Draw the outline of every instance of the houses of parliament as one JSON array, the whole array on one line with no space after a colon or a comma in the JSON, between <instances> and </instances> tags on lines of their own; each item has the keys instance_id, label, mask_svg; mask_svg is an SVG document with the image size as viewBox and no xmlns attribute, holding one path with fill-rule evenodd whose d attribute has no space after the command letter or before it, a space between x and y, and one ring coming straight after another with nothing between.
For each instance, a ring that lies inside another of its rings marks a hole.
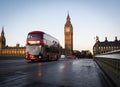
<instances>
[{"instance_id":1,"label":"houses of parliament","mask_svg":"<svg viewBox=\"0 0 120 87\"><path fill-rule=\"evenodd\" d=\"M0 38L0 56L25 56L25 47L20 47L19 44L16 44L16 46L12 47L6 45L6 40L4 31L4 27L2 27L2 30Z\"/></svg>"},{"instance_id":2,"label":"houses of parliament","mask_svg":"<svg viewBox=\"0 0 120 87\"><path fill-rule=\"evenodd\" d=\"M9 46L6 45L6 40L4 31L4 27L2 27L2 29L0 37L0 56L25 56L26 50L25 51L26 47L20 47L20 46L19 44L15 44L17 45L13 47ZM114 50L120 49L120 41L119 39L118 41L116 36L114 41L108 41L106 36L105 40L106 41L100 42L98 37L96 37L96 42L93 47L93 53L94 55L103 53ZM65 44L64 42L65 47L62 51L63 54L72 54L73 52L73 27L71 23L71 20L69 15L68 13L66 20L66 22L64 26L64 40Z\"/></svg>"},{"instance_id":3,"label":"houses of parliament","mask_svg":"<svg viewBox=\"0 0 120 87\"><path fill-rule=\"evenodd\" d=\"M2 30L0 38L0 55L3 56L25 56L25 51L26 53L25 49L27 48L23 47L19 47L21 46L19 44L16 44L16 46L12 47L6 45L6 40L4 31L4 27L2 27ZM73 50L73 29L70 18L69 14L68 13L66 20L66 22L64 28L65 43L65 48L64 53L67 54L72 54Z\"/></svg>"},{"instance_id":4,"label":"houses of parliament","mask_svg":"<svg viewBox=\"0 0 120 87\"><path fill-rule=\"evenodd\" d=\"M118 38L116 36L114 41L108 41L106 36L104 41L100 41L98 35L96 38L96 42L93 47L93 55L101 54L112 51L116 50L120 50L120 40L116 39Z\"/></svg>"}]
</instances>

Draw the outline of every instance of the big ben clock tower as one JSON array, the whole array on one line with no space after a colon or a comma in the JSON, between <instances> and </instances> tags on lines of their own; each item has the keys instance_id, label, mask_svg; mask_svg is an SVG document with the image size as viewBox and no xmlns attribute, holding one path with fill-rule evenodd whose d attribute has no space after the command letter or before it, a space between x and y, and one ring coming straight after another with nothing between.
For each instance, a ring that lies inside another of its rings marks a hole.
<instances>
[{"instance_id":1,"label":"big ben clock tower","mask_svg":"<svg viewBox=\"0 0 120 87\"><path fill-rule=\"evenodd\" d=\"M66 23L64 27L64 31L65 39L65 49L67 52L67 54L72 54L73 48L73 28L71 23L69 13L66 19Z\"/></svg>"}]
</instances>

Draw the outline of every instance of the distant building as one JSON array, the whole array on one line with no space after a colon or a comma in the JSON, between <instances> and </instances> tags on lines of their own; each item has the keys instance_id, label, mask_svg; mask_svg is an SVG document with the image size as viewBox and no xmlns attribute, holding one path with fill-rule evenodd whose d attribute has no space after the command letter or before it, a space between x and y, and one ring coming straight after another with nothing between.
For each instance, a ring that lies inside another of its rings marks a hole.
<instances>
[{"instance_id":1,"label":"distant building","mask_svg":"<svg viewBox=\"0 0 120 87\"><path fill-rule=\"evenodd\" d=\"M81 57L84 58L92 58L92 53L88 50L82 50L81 53Z\"/></svg>"},{"instance_id":2,"label":"distant building","mask_svg":"<svg viewBox=\"0 0 120 87\"><path fill-rule=\"evenodd\" d=\"M94 46L93 47L93 54L96 55L96 54L100 54L111 51L120 49L120 41L119 39L118 41L116 36L114 41L108 41L106 36L105 38L105 41L101 42L99 41L99 37L97 35L96 40L96 42Z\"/></svg>"},{"instance_id":3,"label":"distant building","mask_svg":"<svg viewBox=\"0 0 120 87\"><path fill-rule=\"evenodd\" d=\"M77 50L75 50L73 51L73 55L74 55L78 58L92 58L92 53L88 50L82 50L81 52Z\"/></svg>"},{"instance_id":4,"label":"distant building","mask_svg":"<svg viewBox=\"0 0 120 87\"><path fill-rule=\"evenodd\" d=\"M4 33L4 27L2 27L2 30L0 38L0 55L3 56L25 56L25 47L20 47L19 44L16 44L16 46L12 47L7 46L6 43L6 39Z\"/></svg>"},{"instance_id":5,"label":"distant building","mask_svg":"<svg viewBox=\"0 0 120 87\"><path fill-rule=\"evenodd\" d=\"M65 53L68 54L68 55L73 53L73 27L71 23L69 13L66 19L66 23L64 27L64 31L65 39Z\"/></svg>"},{"instance_id":6,"label":"distant building","mask_svg":"<svg viewBox=\"0 0 120 87\"><path fill-rule=\"evenodd\" d=\"M75 55L75 57L80 58L81 58L81 52L78 50L73 50L73 55Z\"/></svg>"}]
</instances>

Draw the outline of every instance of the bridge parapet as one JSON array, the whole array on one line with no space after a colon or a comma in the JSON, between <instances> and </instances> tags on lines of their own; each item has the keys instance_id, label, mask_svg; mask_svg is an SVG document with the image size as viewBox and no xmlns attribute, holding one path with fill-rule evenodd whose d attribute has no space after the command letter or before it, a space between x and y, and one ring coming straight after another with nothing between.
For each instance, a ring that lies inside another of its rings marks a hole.
<instances>
[{"instance_id":1,"label":"bridge parapet","mask_svg":"<svg viewBox=\"0 0 120 87\"><path fill-rule=\"evenodd\" d=\"M120 87L120 50L115 50L117 51L113 51L98 55L95 55L94 58L95 60L98 64L108 76L109 78L110 76L110 80L111 78L113 82L119 87Z\"/></svg>"},{"instance_id":2,"label":"bridge parapet","mask_svg":"<svg viewBox=\"0 0 120 87\"><path fill-rule=\"evenodd\" d=\"M120 48L119 50L115 50L104 53L102 54L111 54L116 53L120 53Z\"/></svg>"}]
</instances>

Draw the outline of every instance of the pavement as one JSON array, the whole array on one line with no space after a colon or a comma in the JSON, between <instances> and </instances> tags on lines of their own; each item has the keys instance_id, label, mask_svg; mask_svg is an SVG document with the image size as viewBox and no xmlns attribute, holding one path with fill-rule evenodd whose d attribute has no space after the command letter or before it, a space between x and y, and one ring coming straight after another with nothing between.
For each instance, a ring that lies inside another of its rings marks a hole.
<instances>
[{"instance_id":1,"label":"pavement","mask_svg":"<svg viewBox=\"0 0 120 87\"><path fill-rule=\"evenodd\" d=\"M105 78L104 74L93 59L72 59L64 58L57 60L59 61L41 62L28 62L23 58L22 58L18 60L0 60L0 87L110 87Z\"/></svg>"}]
</instances>

